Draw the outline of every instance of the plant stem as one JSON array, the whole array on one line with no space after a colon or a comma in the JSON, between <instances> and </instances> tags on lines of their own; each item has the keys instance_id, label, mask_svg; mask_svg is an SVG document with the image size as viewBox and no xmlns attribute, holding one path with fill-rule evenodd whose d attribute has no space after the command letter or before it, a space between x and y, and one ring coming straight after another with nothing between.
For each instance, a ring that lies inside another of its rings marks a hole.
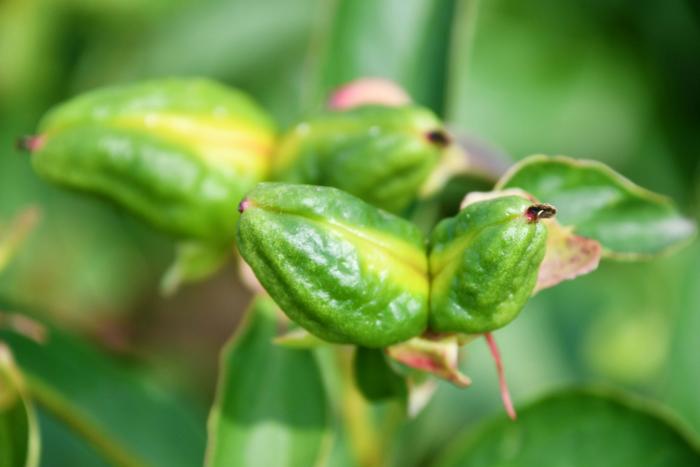
<instances>
[{"instance_id":1,"label":"plant stem","mask_svg":"<svg viewBox=\"0 0 700 467\"><path fill-rule=\"evenodd\" d=\"M382 448L382 437L378 434L369 412L369 406L354 385L352 365L352 355L346 348L338 347L336 354L342 380L342 393L341 416L358 464L367 467L384 466L384 458L383 453L389 451Z\"/></svg>"},{"instance_id":2,"label":"plant stem","mask_svg":"<svg viewBox=\"0 0 700 467\"><path fill-rule=\"evenodd\" d=\"M517 417L508 388L505 378L505 374L500 353L492 333L484 333L485 337L495 363L497 371L501 396L505 409L509 417L514 421Z\"/></svg>"},{"instance_id":3,"label":"plant stem","mask_svg":"<svg viewBox=\"0 0 700 467\"><path fill-rule=\"evenodd\" d=\"M460 94L463 90L467 79L470 59L476 32L476 22L479 6L479 0L457 0L456 9L450 46L446 85L444 117L449 121L461 121L461 115L458 115L459 107L464 104L460 99Z\"/></svg>"}]
</instances>

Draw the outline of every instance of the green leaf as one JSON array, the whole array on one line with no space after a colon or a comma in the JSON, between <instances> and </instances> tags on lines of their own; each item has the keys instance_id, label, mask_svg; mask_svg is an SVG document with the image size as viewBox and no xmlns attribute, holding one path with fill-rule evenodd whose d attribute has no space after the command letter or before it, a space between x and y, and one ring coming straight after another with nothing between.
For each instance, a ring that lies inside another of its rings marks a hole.
<instances>
[{"instance_id":1,"label":"green leaf","mask_svg":"<svg viewBox=\"0 0 700 467\"><path fill-rule=\"evenodd\" d=\"M663 373L664 398L668 405L675 409L694 430L696 434L700 436L700 397L698 397L698 388L700 388L700 373L698 369L698 357L700 350L700 296L700 242L696 242L691 250L684 254L687 267L678 268L680 278L676 281L680 286L680 290L672 289L662 286L662 290L667 291L671 297L677 296L680 300L671 320L667 314L669 308L663 308L663 317L672 330L670 338L670 351L666 361L666 369Z\"/></svg>"},{"instance_id":2,"label":"green leaf","mask_svg":"<svg viewBox=\"0 0 700 467\"><path fill-rule=\"evenodd\" d=\"M552 157L538 155L529 157L512 167L496 185L496 189L511 188L520 188L533 195L541 201L555 205L558 210L557 218L562 225L573 227L576 234L596 240L602 244L604 256L620 259L641 259L660 254L685 244L696 234L696 227L694 222L682 216L669 199L640 187L617 173L604 164L596 161L580 160L560 156Z\"/></svg>"},{"instance_id":3,"label":"green leaf","mask_svg":"<svg viewBox=\"0 0 700 467\"><path fill-rule=\"evenodd\" d=\"M206 465L212 467L246 466L251 467L314 465L322 454L327 432L328 416L327 403L319 368L310 350L292 349L273 344L277 331L277 307L270 298L260 296L255 300L246 322L223 351L217 399L212 409L209 422L209 440Z\"/></svg>"},{"instance_id":4,"label":"green leaf","mask_svg":"<svg viewBox=\"0 0 700 467\"><path fill-rule=\"evenodd\" d=\"M6 228L0 227L0 272L5 268L20 248L26 238L39 220L39 210L33 206L24 210L13 219L11 225Z\"/></svg>"},{"instance_id":5,"label":"green leaf","mask_svg":"<svg viewBox=\"0 0 700 467\"><path fill-rule=\"evenodd\" d=\"M668 417L651 408L649 404L599 390L573 390L563 391L547 397L519 411L519 419L514 422L500 417L459 438L436 464L442 467L456 466L465 467L491 466L576 467L653 467L700 465L700 451L696 442L680 431Z\"/></svg>"},{"instance_id":6,"label":"green leaf","mask_svg":"<svg viewBox=\"0 0 700 467\"><path fill-rule=\"evenodd\" d=\"M32 405L27 396L25 386L20 373L15 365L10 351L4 344L0 343L0 465L4 467L33 467L38 466L40 446L39 433L37 419Z\"/></svg>"},{"instance_id":7,"label":"green leaf","mask_svg":"<svg viewBox=\"0 0 700 467\"><path fill-rule=\"evenodd\" d=\"M379 401L396 397L405 397L407 393L406 382L389 365L382 349L373 349L362 347L357 347L353 361L353 370L357 387L366 399L370 401Z\"/></svg>"},{"instance_id":8,"label":"green leaf","mask_svg":"<svg viewBox=\"0 0 700 467\"><path fill-rule=\"evenodd\" d=\"M387 78L398 82L419 103L441 114L443 107L449 45L451 37L453 14L455 10L455 0L339 0L325 31L321 62L318 67L319 91L322 98L328 95L330 90L349 81L366 76Z\"/></svg>"},{"instance_id":9,"label":"green leaf","mask_svg":"<svg viewBox=\"0 0 700 467\"><path fill-rule=\"evenodd\" d=\"M54 330L49 330L44 343L39 343L25 336L9 330L0 330L0 338L8 343L25 378L30 395L41 406L93 445L100 454L113 464L126 467L139 466L187 467L201 463L204 450L204 422L188 410L187 406L167 389L147 383L85 343Z\"/></svg>"},{"instance_id":10,"label":"green leaf","mask_svg":"<svg viewBox=\"0 0 700 467\"><path fill-rule=\"evenodd\" d=\"M99 455L91 445L59 420L46 411L38 408L37 413L39 420L41 443L41 467L64 467L68 466L79 467L110 467L106 460Z\"/></svg>"}]
</instances>

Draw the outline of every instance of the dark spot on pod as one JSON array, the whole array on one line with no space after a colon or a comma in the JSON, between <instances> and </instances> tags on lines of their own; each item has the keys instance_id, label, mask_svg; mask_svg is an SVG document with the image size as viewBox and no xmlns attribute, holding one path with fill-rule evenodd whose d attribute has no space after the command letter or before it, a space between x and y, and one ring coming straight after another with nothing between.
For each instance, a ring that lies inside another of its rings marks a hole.
<instances>
[{"instance_id":1,"label":"dark spot on pod","mask_svg":"<svg viewBox=\"0 0 700 467\"><path fill-rule=\"evenodd\" d=\"M250 201L246 198L245 198L239 203L238 207L238 211L239 213L243 213L249 206L250 205Z\"/></svg>"},{"instance_id":2,"label":"dark spot on pod","mask_svg":"<svg viewBox=\"0 0 700 467\"><path fill-rule=\"evenodd\" d=\"M535 204L527 208L525 212L525 216L529 222L536 222L540 219L544 219L551 218L555 216L557 211L555 207L551 205L547 204Z\"/></svg>"},{"instance_id":3,"label":"dark spot on pod","mask_svg":"<svg viewBox=\"0 0 700 467\"><path fill-rule=\"evenodd\" d=\"M438 145L436 146L444 147L450 144L451 139L447 133L443 130L434 130L427 133L426 138L432 143Z\"/></svg>"}]
</instances>

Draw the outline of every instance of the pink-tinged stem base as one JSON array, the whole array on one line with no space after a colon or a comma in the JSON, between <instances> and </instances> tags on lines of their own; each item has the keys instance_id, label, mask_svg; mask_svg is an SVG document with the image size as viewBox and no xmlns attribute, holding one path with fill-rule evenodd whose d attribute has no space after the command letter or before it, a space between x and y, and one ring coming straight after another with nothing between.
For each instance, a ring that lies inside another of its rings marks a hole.
<instances>
[{"instance_id":1,"label":"pink-tinged stem base","mask_svg":"<svg viewBox=\"0 0 700 467\"><path fill-rule=\"evenodd\" d=\"M517 417L508 388L506 381L500 353L494 338L491 333L485 333L484 335L496 365L499 382L500 392L504 407L509 417L514 421Z\"/></svg>"},{"instance_id":2,"label":"pink-tinged stem base","mask_svg":"<svg viewBox=\"0 0 700 467\"><path fill-rule=\"evenodd\" d=\"M22 150L25 150L30 152L34 152L38 150L43 146L44 142L44 135L36 135L34 136L25 136L20 138L17 142L17 147Z\"/></svg>"},{"instance_id":3,"label":"pink-tinged stem base","mask_svg":"<svg viewBox=\"0 0 700 467\"><path fill-rule=\"evenodd\" d=\"M247 210L250 205L250 201L246 198L244 198L239 204L238 208L238 212L241 213L242 213L246 210Z\"/></svg>"}]
</instances>

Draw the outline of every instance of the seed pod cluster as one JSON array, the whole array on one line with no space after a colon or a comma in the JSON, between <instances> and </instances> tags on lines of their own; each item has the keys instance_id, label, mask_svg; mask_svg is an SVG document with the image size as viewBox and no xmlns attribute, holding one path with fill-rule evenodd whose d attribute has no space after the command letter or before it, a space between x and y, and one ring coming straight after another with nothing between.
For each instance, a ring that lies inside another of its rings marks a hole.
<instances>
[{"instance_id":1,"label":"seed pod cluster","mask_svg":"<svg viewBox=\"0 0 700 467\"><path fill-rule=\"evenodd\" d=\"M425 332L478 334L502 327L516 317L532 292L546 245L546 227L537 221L555 214L552 206L536 204L519 196L508 196L477 202L466 207L455 217L444 221L433 231L429 247L413 224L376 208L335 188L277 183L264 183L257 186L242 202L238 233L238 246L242 255L265 288L289 317L312 333L328 341L357 344L367 347L385 347Z\"/></svg>"},{"instance_id":2,"label":"seed pod cluster","mask_svg":"<svg viewBox=\"0 0 700 467\"><path fill-rule=\"evenodd\" d=\"M211 81L198 79L168 79L102 89L80 96L52 110L40 123L39 135L24 142L37 172L55 183L105 196L181 239L177 261L164 280L165 288L172 291L181 280L201 278L220 265L234 239L260 282L289 317L323 340L383 348L429 331L443 333L483 333L505 325L517 316L532 291L545 250L546 230L537 220L553 214L553 209L514 195L475 202L435 228L428 244L416 226L392 214L404 211L452 145L441 122L428 110L409 104L395 107L367 105L331 112L295 126L275 149L274 126L264 112L244 94ZM271 174L282 183L258 183ZM250 192L240 204L240 219L235 207L246 192Z\"/></svg>"}]
</instances>

